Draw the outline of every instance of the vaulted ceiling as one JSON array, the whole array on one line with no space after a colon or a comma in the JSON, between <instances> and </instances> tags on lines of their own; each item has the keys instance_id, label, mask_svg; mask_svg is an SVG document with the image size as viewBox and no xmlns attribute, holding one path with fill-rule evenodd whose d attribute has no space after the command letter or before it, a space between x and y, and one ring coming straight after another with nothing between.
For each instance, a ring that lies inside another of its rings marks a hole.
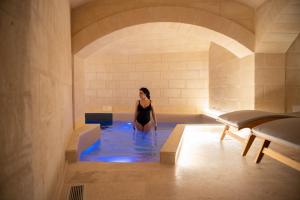
<instances>
[{"instance_id":1,"label":"vaulted ceiling","mask_svg":"<svg viewBox=\"0 0 300 200\"><path fill-rule=\"evenodd\" d=\"M236 1L249 6L255 9L261 5L262 3L266 1L267 0L236 0ZM71 7L74 8L78 7L90 1L93 1L91 0L70 0Z\"/></svg>"},{"instance_id":2,"label":"vaulted ceiling","mask_svg":"<svg viewBox=\"0 0 300 200\"><path fill-rule=\"evenodd\" d=\"M86 58L92 55L107 54L121 54L125 55L162 53L185 52L208 52L211 42L216 43L230 50L235 54L240 57L251 54L251 51L234 40L222 34L206 28L194 25L180 23L166 22L156 22L152 23L148 23L127 27L114 32L98 39L85 47L78 53L76 55L82 58Z\"/></svg>"},{"instance_id":3,"label":"vaulted ceiling","mask_svg":"<svg viewBox=\"0 0 300 200\"><path fill-rule=\"evenodd\" d=\"M108 45L98 45L98 49L97 53L112 54L116 53L121 54L141 54L150 53L185 52L204 51L208 51L211 40L208 36L211 32L210 30L196 26L185 24L178 23L160 22L154 23L148 23L129 27L115 32L111 34L111 37L104 37L99 40L107 40L104 42Z\"/></svg>"},{"instance_id":4,"label":"vaulted ceiling","mask_svg":"<svg viewBox=\"0 0 300 200\"><path fill-rule=\"evenodd\" d=\"M87 50L81 52L80 56L85 57L94 54L134 54L155 53L178 52L208 51L211 42L214 42L224 47L227 47L234 44L233 40L225 36L208 29L196 26L185 24L163 22L165 23L153 23L141 24L137 26L128 27L112 33L105 37L99 39L88 47ZM265 0L235 0L239 3L247 5L252 8L255 9L261 5ZM73 9L94 0L70 0ZM242 56L250 54L245 47L239 46L240 53L236 56ZM101 2L106 3L111 3L111 0L98 0ZM118 0L114 0L116 3Z\"/></svg>"}]
</instances>

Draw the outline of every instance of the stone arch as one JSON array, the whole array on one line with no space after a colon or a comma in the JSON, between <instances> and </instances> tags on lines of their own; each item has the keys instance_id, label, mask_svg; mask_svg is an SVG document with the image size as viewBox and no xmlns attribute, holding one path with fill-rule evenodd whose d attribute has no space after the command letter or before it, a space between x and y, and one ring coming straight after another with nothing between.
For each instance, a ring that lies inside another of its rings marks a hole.
<instances>
[{"instance_id":1,"label":"stone arch","mask_svg":"<svg viewBox=\"0 0 300 200\"><path fill-rule=\"evenodd\" d=\"M224 41L220 45L226 48L238 56L241 57L251 54L254 49L255 38L253 33L242 26L230 20L225 18L200 9L183 7L163 6L156 7L147 7L129 10L112 15L94 22L72 36L72 50L73 54L78 53L98 39L120 29L130 26L152 22L174 22L190 24L207 28L224 36Z\"/></svg>"}]
</instances>

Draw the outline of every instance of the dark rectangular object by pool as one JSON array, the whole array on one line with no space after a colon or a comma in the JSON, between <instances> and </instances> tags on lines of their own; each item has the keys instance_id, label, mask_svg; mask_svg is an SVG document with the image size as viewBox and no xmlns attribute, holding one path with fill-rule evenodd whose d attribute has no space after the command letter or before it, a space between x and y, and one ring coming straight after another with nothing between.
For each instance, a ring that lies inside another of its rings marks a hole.
<instances>
[{"instance_id":1,"label":"dark rectangular object by pool","mask_svg":"<svg viewBox=\"0 0 300 200\"><path fill-rule=\"evenodd\" d=\"M112 113L85 113L85 123L88 124L101 124L101 126L108 126L112 125L113 118Z\"/></svg>"}]
</instances>

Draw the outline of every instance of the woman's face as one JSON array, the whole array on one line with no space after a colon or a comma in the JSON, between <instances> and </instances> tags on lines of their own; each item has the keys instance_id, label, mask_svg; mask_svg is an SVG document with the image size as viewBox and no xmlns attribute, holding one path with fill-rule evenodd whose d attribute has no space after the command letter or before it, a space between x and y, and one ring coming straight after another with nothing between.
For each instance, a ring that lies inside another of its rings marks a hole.
<instances>
[{"instance_id":1,"label":"woman's face","mask_svg":"<svg viewBox=\"0 0 300 200\"><path fill-rule=\"evenodd\" d=\"M139 96L141 99L145 99L146 97L145 93L144 92L140 90L139 92Z\"/></svg>"}]
</instances>

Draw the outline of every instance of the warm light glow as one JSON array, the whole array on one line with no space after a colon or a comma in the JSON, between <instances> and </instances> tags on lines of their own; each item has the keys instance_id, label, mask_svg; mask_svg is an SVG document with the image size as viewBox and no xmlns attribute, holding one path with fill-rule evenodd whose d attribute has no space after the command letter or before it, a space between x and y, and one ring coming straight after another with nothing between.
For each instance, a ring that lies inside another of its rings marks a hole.
<instances>
[{"instance_id":1,"label":"warm light glow","mask_svg":"<svg viewBox=\"0 0 300 200\"><path fill-rule=\"evenodd\" d=\"M251 132L251 129L249 128L245 128L240 130L234 133L236 133L236 134L244 138L248 137Z\"/></svg>"},{"instance_id":2,"label":"warm light glow","mask_svg":"<svg viewBox=\"0 0 300 200\"><path fill-rule=\"evenodd\" d=\"M205 124L203 125L187 125L185 128L183 135L183 141L179 157L177 161L177 165L183 167L190 167L196 164L199 166L199 165L202 161L205 166L205 162L201 160L197 159L195 159L195 152L199 152L199 149L204 148L207 146L219 144L219 138L220 134L224 127L223 125L213 125Z\"/></svg>"},{"instance_id":3,"label":"warm light glow","mask_svg":"<svg viewBox=\"0 0 300 200\"><path fill-rule=\"evenodd\" d=\"M222 112L222 111L209 108L207 108L204 110L204 114L205 114L213 118L216 118L220 115L224 114L226 112Z\"/></svg>"}]
</instances>

